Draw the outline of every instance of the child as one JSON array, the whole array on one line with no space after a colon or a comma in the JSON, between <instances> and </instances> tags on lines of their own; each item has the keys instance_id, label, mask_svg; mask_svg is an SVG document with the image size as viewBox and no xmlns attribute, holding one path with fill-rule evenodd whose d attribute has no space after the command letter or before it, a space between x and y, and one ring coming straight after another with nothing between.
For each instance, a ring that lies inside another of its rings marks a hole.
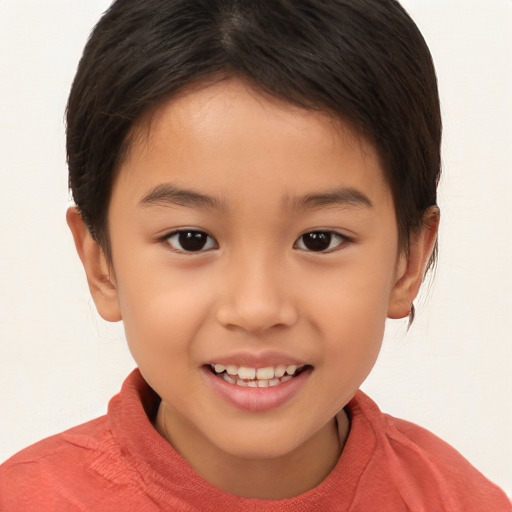
<instances>
[{"instance_id":1,"label":"child","mask_svg":"<svg viewBox=\"0 0 512 512\"><path fill-rule=\"evenodd\" d=\"M377 359L386 318L414 317L413 303L425 272L434 261L439 213L436 204L441 126L435 74L427 47L413 22L393 0L266 0L118 0L100 21L85 50L68 103L68 152L70 184L77 207L66 215L99 313L108 321L123 320L129 346L138 366L109 405L108 415L27 448L4 464L0 473L0 510L248 510L511 511L507 497L450 447L422 428L385 415L358 389Z\"/></svg>"}]
</instances>

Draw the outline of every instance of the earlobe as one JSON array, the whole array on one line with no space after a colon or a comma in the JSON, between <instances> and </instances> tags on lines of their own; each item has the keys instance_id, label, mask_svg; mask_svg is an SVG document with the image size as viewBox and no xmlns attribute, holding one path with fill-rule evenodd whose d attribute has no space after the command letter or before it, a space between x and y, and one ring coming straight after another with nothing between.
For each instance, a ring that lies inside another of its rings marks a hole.
<instances>
[{"instance_id":1,"label":"earlobe","mask_svg":"<svg viewBox=\"0 0 512 512\"><path fill-rule=\"evenodd\" d=\"M428 209L425 214L423 220L423 224L419 231L411 236L409 254L403 254L397 266L397 279L392 290L388 307L388 317L394 319L405 318L410 314L414 300L418 294L425 272L428 263L436 244L440 215L439 209L435 206Z\"/></svg>"},{"instance_id":2,"label":"earlobe","mask_svg":"<svg viewBox=\"0 0 512 512\"><path fill-rule=\"evenodd\" d=\"M80 214L76 207L71 207L67 210L66 219L69 227L72 233L76 249L85 270L90 291L98 312L105 320L114 322L121 320L121 314L119 305L118 294L114 277L103 250L97 242L93 239Z\"/></svg>"}]
</instances>

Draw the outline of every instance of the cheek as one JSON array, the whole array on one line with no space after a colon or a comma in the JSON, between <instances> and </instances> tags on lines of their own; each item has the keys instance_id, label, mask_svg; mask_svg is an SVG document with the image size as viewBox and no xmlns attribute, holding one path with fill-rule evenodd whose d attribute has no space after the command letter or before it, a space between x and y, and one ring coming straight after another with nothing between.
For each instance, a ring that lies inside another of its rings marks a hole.
<instances>
[{"instance_id":1,"label":"cheek","mask_svg":"<svg viewBox=\"0 0 512 512\"><path fill-rule=\"evenodd\" d=\"M315 308L320 322L330 325L330 332L353 330L357 332L370 330L377 325L380 330L386 319L388 304L392 288L394 262L393 258L377 258L365 260L356 255L351 262L347 259L339 268L331 269L321 269L308 271L308 298L309 307Z\"/></svg>"},{"instance_id":2,"label":"cheek","mask_svg":"<svg viewBox=\"0 0 512 512\"><path fill-rule=\"evenodd\" d=\"M320 331L325 344L325 357L322 364L331 371L326 372L330 380L328 384L342 389L355 384L354 391L366 377L377 358L383 339L393 273L393 259L389 258L388 262L379 263L375 260L366 263L361 258L358 262L325 276L317 275L316 282L318 286L312 287L308 302L315 311L313 318L316 329Z\"/></svg>"},{"instance_id":3,"label":"cheek","mask_svg":"<svg viewBox=\"0 0 512 512\"><path fill-rule=\"evenodd\" d=\"M170 361L194 348L191 341L207 315L211 301L211 288L205 280L194 280L190 282L182 272L172 272L170 268L154 266L150 269L137 271L126 267L120 277L118 286L119 300L128 344L135 360L140 363L145 360Z\"/></svg>"},{"instance_id":4,"label":"cheek","mask_svg":"<svg viewBox=\"0 0 512 512\"><path fill-rule=\"evenodd\" d=\"M329 310L325 309L323 330L323 337L328 345L328 351L329 357L325 362L340 371L342 375L351 376L356 376L356 380L363 380L373 365L378 355L384 334L387 308L384 299L370 301L367 295L347 294L330 306ZM334 375L337 380L339 373L335 371Z\"/></svg>"},{"instance_id":5,"label":"cheek","mask_svg":"<svg viewBox=\"0 0 512 512\"><path fill-rule=\"evenodd\" d=\"M385 326L386 312L380 301L359 303L355 297L345 298L332 307L325 319L325 323L322 338L324 342L324 356L318 369L322 379L321 387L332 391L324 395L323 404L318 404L319 414L326 411L333 413L349 401L365 380L372 369L377 359L381 348Z\"/></svg>"}]
</instances>

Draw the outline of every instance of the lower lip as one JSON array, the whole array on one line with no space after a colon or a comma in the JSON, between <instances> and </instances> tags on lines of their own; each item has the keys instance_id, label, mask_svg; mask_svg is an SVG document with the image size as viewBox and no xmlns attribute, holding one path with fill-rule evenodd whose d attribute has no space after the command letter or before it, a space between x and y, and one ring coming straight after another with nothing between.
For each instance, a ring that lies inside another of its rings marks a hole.
<instances>
[{"instance_id":1,"label":"lower lip","mask_svg":"<svg viewBox=\"0 0 512 512\"><path fill-rule=\"evenodd\" d=\"M260 388L244 387L229 383L212 373L211 369L204 367L204 373L209 383L215 392L228 403L239 409L254 412L262 412L277 408L283 405L293 398L301 389L305 384L312 370L311 368L307 368L298 375L287 382L272 387Z\"/></svg>"}]
</instances>

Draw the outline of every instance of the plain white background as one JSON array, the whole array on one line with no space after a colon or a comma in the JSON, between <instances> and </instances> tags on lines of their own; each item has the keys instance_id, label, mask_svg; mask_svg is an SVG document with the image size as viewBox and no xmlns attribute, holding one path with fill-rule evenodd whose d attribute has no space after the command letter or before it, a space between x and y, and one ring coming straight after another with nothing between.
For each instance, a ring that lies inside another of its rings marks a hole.
<instances>
[{"instance_id":1,"label":"plain white background","mask_svg":"<svg viewBox=\"0 0 512 512\"><path fill-rule=\"evenodd\" d=\"M404 0L404 5L416 21L430 46L437 66L445 129L443 149L444 174L439 199L442 212L439 267L435 280L419 301L416 322L408 333L404 322L390 322L380 359L364 388L386 412L422 424L449 442L508 493L512 493L512 227L512 2L508 0ZM102 11L108 7L109 0L0 0L0 460L4 459L30 443L106 412L107 403L134 365L125 343L121 325L108 325L96 314L64 217L69 201L65 160L63 116L67 95L86 37Z\"/></svg>"}]
</instances>

